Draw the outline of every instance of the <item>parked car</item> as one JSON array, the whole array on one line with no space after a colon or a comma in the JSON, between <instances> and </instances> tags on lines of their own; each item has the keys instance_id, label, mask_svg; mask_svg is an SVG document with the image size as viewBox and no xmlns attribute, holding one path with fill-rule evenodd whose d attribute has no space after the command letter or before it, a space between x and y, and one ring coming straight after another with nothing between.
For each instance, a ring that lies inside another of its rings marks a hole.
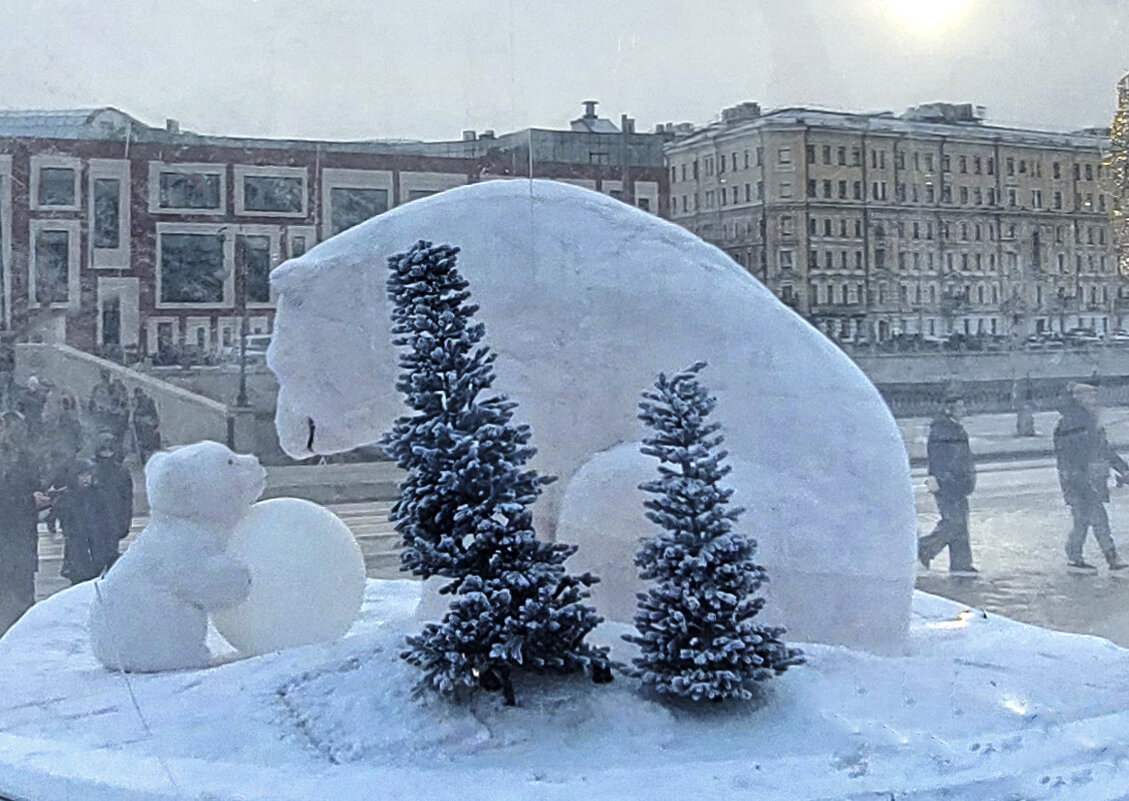
<instances>
[{"instance_id":1,"label":"parked car","mask_svg":"<svg viewBox=\"0 0 1129 801\"><path fill-rule=\"evenodd\" d=\"M248 365L256 365L265 364L266 352L271 340L271 334L248 334L246 338L246 357ZM233 344L225 348L223 352L224 361L229 364L238 364L240 360L240 340L236 338Z\"/></svg>"},{"instance_id":2,"label":"parked car","mask_svg":"<svg viewBox=\"0 0 1129 801\"><path fill-rule=\"evenodd\" d=\"M1098 343L1102 340L1093 329L1077 327L1068 330L1064 333L1062 338L1066 344L1073 346L1081 346L1094 343Z\"/></svg>"},{"instance_id":3,"label":"parked car","mask_svg":"<svg viewBox=\"0 0 1129 801\"><path fill-rule=\"evenodd\" d=\"M1122 329L1114 329L1105 335L1105 340L1110 343L1129 343L1129 331Z\"/></svg>"}]
</instances>

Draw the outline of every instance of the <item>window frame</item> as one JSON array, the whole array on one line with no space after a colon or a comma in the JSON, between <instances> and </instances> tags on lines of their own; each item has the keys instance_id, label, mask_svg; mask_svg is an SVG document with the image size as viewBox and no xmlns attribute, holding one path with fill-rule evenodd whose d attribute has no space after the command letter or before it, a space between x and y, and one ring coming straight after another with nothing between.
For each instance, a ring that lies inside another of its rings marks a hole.
<instances>
[{"instance_id":1,"label":"window frame","mask_svg":"<svg viewBox=\"0 0 1129 801\"><path fill-rule=\"evenodd\" d=\"M50 211L73 212L82 211L82 162L80 158L71 156L45 155L32 155L30 159L30 181L29 208L33 211ZM41 170L45 168L68 169L73 170L73 186L74 204L40 204L39 193L41 181Z\"/></svg>"},{"instance_id":2,"label":"window frame","mask_svg":"<svg viewBox=\"0 0 1129 801\"><path fill-rule=\"evenodd\" d=\"M234 213L239 216L246 216L268 218L307 219L310 205L309 194L309 170L305 167L267 165L263 166L236 164L234 168ZM255 177L288 179L297 178L301 179L301 209L297 211L268 211L248 210L245 205L245 179Z\"/></svg>"},{"instance_id":3,"label":"window frame","mask_svg":"<svg viewBox=\"0 0 1129 801\"><path fill-rule=\"evenodd\" d=\"M282 263L281 252L281 230L278 226L268 225L245 224L231 229L233 235L250 236L264 236L268 238L270 243L270 267L267 278ZM277 304L277 295L272 288L267 302L248 301L246 305L247 309L255 309L270 310L275 308ZM238 300L233 297L233 302Z\"/></svg>"},{"instance_id":4,"label":"window frame","mask_svg":"<svg viewBox=\"0 0 1129 801\"><path fill-rule=\"evenodd\" d=\"M324 241L335 235L332 229L333 208L332 189L384 189L387 193L389 210L393 209L395 197L393 172L384 170L367 170L332 168L324 168L322 172L322 189L321 240Z\"/></svg>"},{"instance_id":5,"label":"window frame","mask_svg":"<svg viewBox=\"0 0 1129 801\"><path fill-rule=\"evenodd\" d=\"M28 281L27 292L29 308L41 309L46 308L76 311L80 310L81 230L80 220L70 219L34 219L29 222ZM39 297L40 270L38 240L40 235L48 231L64 231L68 234L67 301L44 303Z\"/></svg>"},{"instance_id":6,"label":"window frame","mask_svg":"<svg viewBox=\"0 0 1129 801\"><path fill-rule=\"evenodd\" d=\"M87 217L89 236L88 249L90 266L95 269L128 269L130 265L132 236L131 207L132 192L130 162L126 160L108 159L90 159L88 163L87 192L90 199ZM119 180L118 215L119 243L117 248L108 248L96 247L94 243L95 219L96 206L95 199L95 182L104 179Z\"/></svg>"},{"instance_id":7,"label":"window frame","mask_svg":"<svg viewBox=\"0 0 1129 801\"><path fill-rule=\"evenodd\" d=\"M155 215L227 216L227 163L169 162L150 161L148 179L149 203L149 213ZM162 173L218 175L220 180L219 193L219 207L213 208L165 207L160 205L160 178Z\"/></svg>"},{"instance_id":8,"label":"window frame","mask_svg":"<svg viewBox=\"0 0 1129 801\"><path fill-rule=\"evenodd\" d=\"M234 268L234 238L235 226L213 223L157 222L155 228L154 259L154 308L161 310L230 309L235 307ZM223 236L223 263L225 275L223 286L223 295L220 302L207 302L203 303L170 301L162 301L163 277L163 234L186 234Z\"/></svg>"}]
</instances>

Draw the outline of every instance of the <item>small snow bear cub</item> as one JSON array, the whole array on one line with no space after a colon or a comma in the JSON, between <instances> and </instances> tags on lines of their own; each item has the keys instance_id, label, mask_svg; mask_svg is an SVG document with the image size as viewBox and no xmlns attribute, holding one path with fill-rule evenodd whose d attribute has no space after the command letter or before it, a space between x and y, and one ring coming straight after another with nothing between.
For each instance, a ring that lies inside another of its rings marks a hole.
<instances>
[{"instance_id":1,"label":"small snow bear cub","mask_svg":"<svg viewBox=\"0 0 1129 801\"><path fill-rule=\"evenodd\" d=\"M265 488L265 471L254 455L239 455L211 440L152 455L145 468L146 487L150 509L150 522L102 580L96 581L90 614L90 633L94 654L105 667L134 673L207 667L212 657L205 643L209 612L237 605L248 596L251 579L248 568L227 554L230 534Z\"/></svg>"}]
</instances>

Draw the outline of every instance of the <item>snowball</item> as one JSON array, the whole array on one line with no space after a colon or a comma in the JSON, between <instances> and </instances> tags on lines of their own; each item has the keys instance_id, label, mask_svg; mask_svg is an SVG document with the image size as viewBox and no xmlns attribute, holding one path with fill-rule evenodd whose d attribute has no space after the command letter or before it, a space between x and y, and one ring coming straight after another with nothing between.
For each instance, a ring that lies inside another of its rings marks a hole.
<instances>
[{"instance_id":1,"label":"snowball","mask_svg":"<svg viewBox=\"0 0 1129 801\"><path fill-rule=\"evenodd\" d=\"M422 239L460 246L459 264L487 332L484 342L497 353L495 389L519 403L514 422L531 424L537 454L529 466L557 477L532 508L540 537L565 540L558 530L561 505L582 470L610 448L641 440L645 432L636 417L640 392L653 384L659 372L675 372L703 359L710 363L701 378L720 401L711 418L723 425L735 481L743 481L744 530L757 539L772 581L764 589L793 638L896 651L908 630L914 575L916 524L908 460L897 426L877 390L845 355L724 253L683 229L607 196L556 182L517 180L480 182L405 204L334 237L271 272L280 301L267 361L280 379L276 423L283 448L298 458L374 442L406 408L396 388L398 351L391 343L385 260ZM615 537L619 554L632 553L639 538L653 534L653 525L633 509L589 515L590 537ZM637 475L613 471L604 490L612 504L630 498ZM616 564L591 565L595 572L613 576L629 568L618 555Z\"/></svg>"},{"instance_id":2,"label":"snowball","mask_svg":"<svg viewBox=\"0 0 1129 801\"><path fill-rule=\"evenodd\" d=\"M365 588L365 561L351 531L343 521L323 506L297 498L278 498L256 503L234 532L228 551L249 567L252 579L249 596L242 604L212 615L216 629L243 654L259 654L339 638L349 629L359 613Z\"/></svg>"}]
</instances>

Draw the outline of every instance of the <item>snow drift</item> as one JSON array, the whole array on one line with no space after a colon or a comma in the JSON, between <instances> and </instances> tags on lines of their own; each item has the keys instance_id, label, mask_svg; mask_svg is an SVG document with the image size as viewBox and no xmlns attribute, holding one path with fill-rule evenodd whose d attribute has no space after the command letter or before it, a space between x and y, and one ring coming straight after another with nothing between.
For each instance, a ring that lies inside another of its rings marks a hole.
<instances>
[{"instance_id":1,"label":"snow drift","mask_svg":"<svg viewBox=\"0 0 1129 801\"><path fill-rule=\"evenodd\" d=\"M498 801L612 798L626 800L719 798L764 801L856 801L860 799L1123 799L1128 786L1129 652L1098 638L1052 632L997 617L984 618L944 599L916 593L906 656L887 658L835 646L804 644L809 663L767 684L765 702L691 710L645 701L623 677L608 685L551 679L519 687L522 707L504 708L496 695L481 694L469 708L436 700L420 703L409 698L416 671L399 658L421 585L411 581L370 581L361 617L344 639L236 661L214 669L126 677L100 668L87 643L85 612L93 591L90 582L63 591L36 606L0 640L0 797L95 801L161 801L187 798L357 801L374 798L459 801L474 787Z\"/></svg>"}]
</instances>

